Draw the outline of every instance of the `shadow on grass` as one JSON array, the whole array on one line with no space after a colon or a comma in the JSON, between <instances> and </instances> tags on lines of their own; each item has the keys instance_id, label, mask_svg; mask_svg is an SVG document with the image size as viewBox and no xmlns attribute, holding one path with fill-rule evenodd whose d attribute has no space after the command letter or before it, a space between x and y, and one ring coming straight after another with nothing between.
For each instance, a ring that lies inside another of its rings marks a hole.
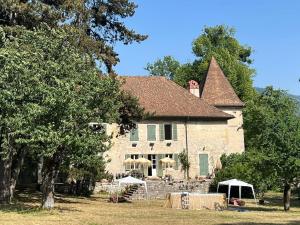
<instances>
[{"instance_id":1,"label":"shadow on grass","mask_svg":"<svg viewBox=\"0 0 300 225\"><path fill-rule=\"evenodd\" d=\"M229 206L228 209L230 211L245 212L249 211L254 212L261 212L265 211L266 212L279 211L283 211L283 209L271 207L262 207L256 206L258 207L254 206L241 206L243 207L235 206Z\"/></svg>"},{"instance_id":2,"label":"shadow on grass","mask_svg":"<svg viewBox=\"0 0 300 225\"><path fill-rule=\"evenodd\" d=\"M241 206L243 207L235 206L229 206L228 210L230 211L247 212L247 211L254 212L282 212L284 211L282 203L278 204L270 204L262 206L259 205L255 206ZM291 208L297 208L300 206L298 206L291 204ZM300 225L300 221L297 223Z\"/></svg>"},{"instance_id":3,"label":"shadow on grass","mask_svg":"<svg viewBox=\"0 0 300 225\"><path fill-rule=\"evenodd\" d=\"M71 207L55 207L52 209L51 210L43 209L39 206L34 206L26 204L20 203L14 203L16 204L2 205L0 207L0 211L3 212L7 212L12 213L12 212L20 214L30 214L46 212L53 212L58 211L59 213L68 212L80 212L82 211Z\"/></svg>"},{"instance_id":4,"label":"shadow on grass","mask_svg":"<svg viewBox=\"0 0 300 225\"><path fill-rule=\"evenodd\" d=\"M78 198L74 197L66 196L66 198L62 196L55 196L55 201L56 203L71 204L90 204L87 202L78 201Z\"/></svg>"},{"instance_id":5,"label":"shadow on grass","mask_svg":"<svg viewBox=\"0 0 300 225\"><path fill-rule=\"evenodd\" d=\"M5 212L14 212L22 214L43 212L52 211L52 210L46 210L41 208L41 199L42 195L41 192L30 190L23 190L21 191L16 191L15 194L15 199L12 204L0 205L0 211ZM76 201L76 198L70 196L69 199L64 199L64 195L60 195L57 197L55 197L55 203L70 204L89 204L86 202ZM60 206L56 206L53 208L53 213L56 209L58 212L81 211L76 209L72 207L66 206L68 207Z\"/></svg>"},{"instance_id":6,"label":"shadow on grass","mask_svg":"<svg viewBox=\"0 0 300 225\"><path fill-rule=\"evenodd\" d=\"M283 201L281 197L279 196L270 196L265 198L266 202L266 204L264 205L256 205L252 203L252 204L248 206L247 202L246 205L247 206L240 207L231 205L229 206L229 210L236 211L241 211L239 212L247 211L251 211L253 212L258 211L256 212L263 211L267 212L278 211L284 211L283 206ZM300 208L300 201L297 197L293 196L291 199L291 208ZM300 225L300 221L297 223Z\"/></svg>"},{"instance_id":7,"label":"shadow on grass","mask_svg":"<svg viewBox=\"0 0 300 225\"><path fill-rule=\"evenodd\" d=\"M272 225L273 225L276 223L268 223L252 222L239 222L235 223L220 223L216 225L230 225L228 224L233 225L269 225L267 224ZM300 221L286 221L288 222L281 223L277 223L275 224L278 225L299 225Z\"/></svg>"},{"instance_id":8,"label":"shadow on grass","mask_svg":"<svg viewBox=\"0 0 300 225\"><path fill-rule=\"evenodd\" d=\"M42 211L41 207L39 206L35 206L22 203L15 203L11 204L5 205L0 205L0 211L3 212L14 212L22 214L30 213L34 213Z\"/></svg>"}]
</instances>

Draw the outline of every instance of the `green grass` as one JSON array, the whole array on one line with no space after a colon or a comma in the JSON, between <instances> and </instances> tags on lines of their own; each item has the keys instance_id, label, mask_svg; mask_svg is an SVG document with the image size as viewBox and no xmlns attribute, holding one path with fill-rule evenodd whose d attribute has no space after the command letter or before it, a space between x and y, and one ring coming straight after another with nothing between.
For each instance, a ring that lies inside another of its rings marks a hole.
<instances>
[{"instance_id":1,"label":"green grass","mask_svg":"<svg viewBox=\"0 0 300 225\"><path fill-rule=\"evenodd\" d=\"M62 225L75 224L97 225L104 224L128 224L133 225L138 224L145 225L162 224L166 225L185 224L240 224L250 224L254 225L267 224L287 224L296 225L300 224L300 201L293 198L291 211L287 213L283 211L281 195L271 193L267 195L267 199L271 204L264 206L256 206L252 200L247 200L245 209L250 210L246 212L231 211L227 210L219 212L211 210L180 210L164 208L164 200L138 201L130 203L122 203L116 204L107 202L107 196L103 195L96 195L89 198L59 196L56 200L56 207L51 211L39 209L39 196L36 194L26 194L19 195L18 200L15 204L7 206L0 207L0 224L10 225L13 224L22 224L26 225L37 224L45 225L52 224L64 224Z\"/></svg>"}]
</instances>

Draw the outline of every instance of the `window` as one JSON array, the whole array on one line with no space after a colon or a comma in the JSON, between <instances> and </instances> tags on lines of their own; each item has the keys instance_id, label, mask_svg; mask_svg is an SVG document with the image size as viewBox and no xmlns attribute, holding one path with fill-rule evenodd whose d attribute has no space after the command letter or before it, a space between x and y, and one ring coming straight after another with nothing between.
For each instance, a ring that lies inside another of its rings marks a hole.
<instances>
[{"instance_id":1,"label":"window","mask_svg":"<svg viewBox=\"0 0 300 225\"><path fill-rule=\"evenodd\" d=\"M165 157L167 157L171 159L173 158L173 154L166 154Z\"/></svg>"},{"instance_id":2,"label":"window","mask_svg":"<svg viewBox=\"0 0 300 225\"><path fill-rule=\"evenodd\" d=\"M150 141L156 141L156 125L147 125L147 140Z\"/></svg>"},{"instance_id":3,"label":"window","mask_svg":"<svg viewBox=\"0 0 300 225\"><path fill-rule=\"evenodd\" d=\"M135 129L134 127L130 132L130 141L138 141L139 140L138 127L137 125Z\"/></svg>"},{"instance_id":4,"label":"window","mask_svg":"<svg viewBox=\"0 0 300 225\"><path fill-rule=\"evenodd\" d=\"M166 154L165 157L167 157L171 159L173 159L173 154ZM166 168L173 168L173 165L171 164L166 164Z\"/></svg>"},{"instance_id":5,"label":"window","mask_svg":"<svg viewBox=\"0 0 300 225\"><path fill-rule=\"evenodd\" d=\"M171 123L173 124L159 124L159 139L160 141L169 140L177 141L177 124L175 123Z\"/></svg>"},{"instance_id":6,"label":"window","mask_svg":"<svg viewBox=\"0 0 300 225\"><path fill-rule=\"evenodd\" d=\"M164 127L164 136L165 138L163 139L168 140L172 140L172 125L170 124L165 124Z\"/></svg>"},{"instance_id":7,"label":"window","mask_svg":"<svg viewBox=\"0 0 300 225\"><path fill-rule=\"evenodd\" d=\"M152 167L152 169L156 169L157 166L156 161L156 155L151 155Z\"/></svg>"},{"instance_id":8,"label":"window","mask_svg":"<svg viewBox=\"0 0 300 225\"><path fill-rule=\"evenodd\" d=\"M138 165L136 163L132 163L134 164L131 164L131 168L129 169L133 170L138 169ZM139 155L135 154L133 155L131 155L131 159L134 159L135 160L139 158Z\"/></svg>"},{"instance_id":9,"label":"window","mask_svg":"<svg viewBox=\"0 0 300 225\"><path fill-rule=\"evenodd\" d=\"M92 131L97 132L97 133L102 132L106 134L107 130L107 124L105 123L99 123L91 122L90 124L89 122L89 127L90 127Z\"/></svg>"},{"instance_id":10,"label":"window","mask_svg":"<svg viewBox=\"0 0 300 225\"><path fill-rule=\"evenodd\" d=\"M135 160L139 158L138 155L138 154L134 154L130 156L132 160L133 159Z\"/></svg>"}]
</instances>

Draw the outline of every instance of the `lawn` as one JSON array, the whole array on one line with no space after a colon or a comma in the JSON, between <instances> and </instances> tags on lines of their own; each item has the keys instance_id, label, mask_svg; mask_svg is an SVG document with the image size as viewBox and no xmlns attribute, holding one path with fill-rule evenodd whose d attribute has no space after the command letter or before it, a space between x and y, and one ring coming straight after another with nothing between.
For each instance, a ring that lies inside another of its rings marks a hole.
<instances>
[{"instance_id":1,"label":"lawn","mask_svg":"<svg viewBox=\"0 0 300 225\"><path fill-rule=\"evenodd\" d=\"M26 193L28 194L19 194L18 202L14 205L0 207L0 224L10 225L11 224L23 224L21 225L38 224L44 225L53 224L73 225L80 224L92 225L109 224L128 224L132 225L136 224L149 225L158 224L171 225L180 224L244 224L300 224L300 201L294 199L292 203L294 206L289 213L285 213L282 209L280 196L276 194L269 195L269 206L257 206L250 201L247 201L247 212L227 211L217 211L201 210L197 211L185 210L180 210L163 208L164 200L142 201L137 201L130 203L122 203L116 204L107 202L107 196L103 195L95 195L90 198L58 197L55 209L50 211L39 209L39 195Z\"/></svg>"}]
</instances>

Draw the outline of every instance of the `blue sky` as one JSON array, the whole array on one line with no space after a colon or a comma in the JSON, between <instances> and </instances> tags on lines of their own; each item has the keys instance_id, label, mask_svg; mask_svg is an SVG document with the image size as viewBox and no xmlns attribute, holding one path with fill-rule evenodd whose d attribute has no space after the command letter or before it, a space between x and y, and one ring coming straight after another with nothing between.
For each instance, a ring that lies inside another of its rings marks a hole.
<instances>
[{"instance_id":1,"label":"blue sky","mask_svg":"<svg viewBox=\"0 0 300 225\"><path fill-rule=\"evenodd\" d=\"M197 0L134 0L139 6L134 17L126 20L127 25L140 33L150 35L147 40L139 44L134 44L126 46L119 44L116 45L116 50L119 54L121 62L115 68L118 73L122 75L147 75L147 71L144 68L148 62L152 62L166 55L171 55L182 63L188 62L194 59L191 48L192 42L196 37L200 35L205 26L211 26L223 24L236 28L236 37L240 42L253 48L254 52L252 58L254 61L252 67L256 69L256 75L254 81L255 86L262 87L269 85L286 90L290 93L300 95L300 82L298 81L300 77L300 0L253 0L249 1L229 0L211 0L207 1Z\"/></svg>"}]
</instances>

